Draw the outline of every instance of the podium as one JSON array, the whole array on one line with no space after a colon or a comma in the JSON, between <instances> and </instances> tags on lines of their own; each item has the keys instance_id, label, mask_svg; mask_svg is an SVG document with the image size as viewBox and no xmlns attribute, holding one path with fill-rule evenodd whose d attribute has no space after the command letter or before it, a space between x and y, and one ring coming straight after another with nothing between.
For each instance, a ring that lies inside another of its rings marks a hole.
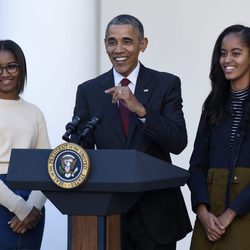
<instances>
[{"instance_id":1,"label":"podium","mask_svg":"<svg viewBox=\"0 0 250 250\"><path fill-rule=\"evenodd\" d=\"M57 208L61 213L68 215L68 249L77 250L89 249L76 246L83 238L88 241L98 241L93 243L99 250L118 250L118 248L111 248L112 234L118 231L111 228L112 224L112 215L124 213L130 209L145 191L178 187L184 185L188 177L188 171L138 151L134 150L86 150L89 156L91 168L89 176L86 183L76 188L70 190L61 188L52 182L49 176L47 166L51 149L13 149L11 155L9 169L7 178L12 187L16 188L36 190L41 190L45 195ZM87 216L96 216L97 220L91 224L97 224L97 236L86 239L85 234L89 229L87 223L84 219ZM110 225L106 225L107 218L111 217ZM119 225L116 218L114 224Z\"/></svg>"}]
</instances>

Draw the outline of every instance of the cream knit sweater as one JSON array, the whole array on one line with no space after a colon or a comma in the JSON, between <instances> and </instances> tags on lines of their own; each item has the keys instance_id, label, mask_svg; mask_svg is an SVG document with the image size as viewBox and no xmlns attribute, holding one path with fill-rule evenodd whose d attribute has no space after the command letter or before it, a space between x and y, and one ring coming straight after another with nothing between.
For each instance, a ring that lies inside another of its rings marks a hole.
<instances>
[{"instance_id":1,"label":"cream knit sweater","mask_svg":"<svg viewBox=\"0 0 250 250\"><path fill-rule=\"evenodd\" d=\"M50 147L45 120L43 114L38 107L25 101L21 98L18 100L8 100L0 99L0 174L7 174L11 150L13 148L29 148L33 149L44 148L50 148ZM47 198L39 191L32 191L27 201L26 201L21 197L15 194L0 180L0 205L5 206L10 211L16 214L20 220L24 220L34 206L41 210Z\"/></svg>"}]
</instances>

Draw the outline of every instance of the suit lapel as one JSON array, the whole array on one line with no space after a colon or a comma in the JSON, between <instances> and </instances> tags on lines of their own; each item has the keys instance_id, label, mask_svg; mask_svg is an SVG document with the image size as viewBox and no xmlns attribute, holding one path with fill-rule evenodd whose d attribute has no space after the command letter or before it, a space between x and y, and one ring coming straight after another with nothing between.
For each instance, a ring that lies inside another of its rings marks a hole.
<instances>
[{"instance_id":1,"label":"suit lapel","mask_svg":"<svg viewBox=\"0 0 250 250\"><path fill-rule=\"evenodd\" d=\"M112 99L111 95L107 94L105 94L100 96L101 101L103 105L104 111L105 119L108 119L114 131L120 139L122 144L126 147L126 139L123 130L122 123L120 118L119 109L117 103L112 103ZM107 71L107 76L103 81L99 83L104 92L105 90L109 88L114 87L114 82L113 73L111 69L108 73Z\"/></svg>"},{"instance_id":2,"label":"suit lapel","mask_svg":"<svg viewBox=\"0 0 250 250\"><path fill-rule=\"evenodd\" d=\"M152 78L147 69L142 65L141 66L136 85L135 94L135 95L139 102L146 106L149 100L149 99L153 92L155 87L152 81Z\"/></svg>"},{"instance_id":3,"label":"suit lapel","mask_svg":"<svg viewBox=\"0 0 250 250\"><path fill-rule=\"evenodd\" d=\"M140 68L135 90L135 95L138 101L144 105L145 106L147 106L147 104L149 101L150 97L152 94L154 90L155 86L153 83L151 74L149 74L149 72L141 63ZM133 113L132 113L130 119L129 129L128 138L128 144L130 144L132 138L135 131L137 120L138 119L136 115Z\"/></svg>"},{"instance_id":4,"label":"suit lapel","mask_svg":"<svg viewBox=\"0 0 250 250\"><path fill-rule=\"evenodd\" d=\"M137 120L137 116L133 113L131 113L130 120L128 135L128 140L125 136L123 130L122 123L120 118L119 109L117 104L112 103L111 95L105 94L104 95L100 95L100 99L103 105L104 111L105 119L108 119L114 131L120 139L121 143L126 147L129 147L132 138L135 131ZM152 81L152 77L148 70L141 64L135 90L135 95L139 102L146 106L153 92L155 87ZM111 69L102 80L99 84L103 91L109 88L114 87L114 82L113 73Z\"/></svg>"}]
</instances>

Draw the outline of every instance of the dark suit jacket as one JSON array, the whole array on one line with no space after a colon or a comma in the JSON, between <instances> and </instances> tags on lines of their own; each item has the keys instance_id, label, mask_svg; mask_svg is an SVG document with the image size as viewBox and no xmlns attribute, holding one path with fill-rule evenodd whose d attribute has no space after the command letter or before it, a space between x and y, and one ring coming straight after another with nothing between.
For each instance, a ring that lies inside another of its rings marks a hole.
<instances>
[{"instance_id":1,"label":"dark suit jacket","mask_svg":"<svg viewBox=\"0 0 250 250\"><path fill-rule=\"evenodd\" d=\"M101 124L97 126L93 134L87 138L82 146L86 148L93 148L94 144L98 149L134 149L148 154L171 163L170 153L178 154L187 146L187 137L185 123L182 108L182 103L180 83L179 78L168 73L159 72L145 67L141 65L136 85L135 94L136 98L146 107L147 113L147 118L144 124L131 111L128 139L125 138L123 131L119 113L118 105L111 102L111 95L103 93L105 90L114 86L114 80L112 70L101 75L78 86L76 99L75 114L83 110L83 120L88 121L92 116L101 112L104 114L105 118ZM191 231L191 227L183 198L179 188L145 192L136 204L138 206L147 229L151 236L160 244L165 244L176 241L184 237L187 233Z\"/></svg>"}]
</instances>

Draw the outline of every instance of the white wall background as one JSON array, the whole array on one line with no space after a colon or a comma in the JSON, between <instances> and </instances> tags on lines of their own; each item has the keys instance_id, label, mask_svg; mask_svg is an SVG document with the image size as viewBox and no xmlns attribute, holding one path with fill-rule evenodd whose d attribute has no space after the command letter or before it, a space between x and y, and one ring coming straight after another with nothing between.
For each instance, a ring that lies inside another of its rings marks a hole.
<instances>
[{"instance_id":1,"label":"white wall background","mask_svg":"<svg viewBox=\"0 0 250 250\"><path fill-rule=\"evenodd\" d=\"M38 105L43 111L46 117L52 148L62 143L61 136L64 132L64 126L71 119L75 98L76 88L78 84L103 72L110 69L111 65L105 53L103 41L105 28L109 20L118 14L127 13L137 16L144 23L145 33L149 40L148 48L141 57L142 64L163 71L168 71L180 76L182 83L182 92L184 103L184 108L189 140L187 148L178 156L173 156L174 164L187 169L194 141L202 104L210 89L208 76L209 72L211 54L216 38L223 29L232 24L239 23L250 26L250 0L212 0L208 1L200 0L159 0L155 1L135 0L118 1L114 0L59 0L0 0L0 39L10 38L19 43L25 52L28 65L28 82L24 97L28 100ZM66 216L61 215L49 201L46 205L47 211L47 218L42 250L66 250L67 225ZM190 193L185 185L183 191L192 222L194 221L194 215L190 208ZM178 250L187 250L190 242L191 233L186 238L178 243Z\"/></svg>"}]
</instances>

